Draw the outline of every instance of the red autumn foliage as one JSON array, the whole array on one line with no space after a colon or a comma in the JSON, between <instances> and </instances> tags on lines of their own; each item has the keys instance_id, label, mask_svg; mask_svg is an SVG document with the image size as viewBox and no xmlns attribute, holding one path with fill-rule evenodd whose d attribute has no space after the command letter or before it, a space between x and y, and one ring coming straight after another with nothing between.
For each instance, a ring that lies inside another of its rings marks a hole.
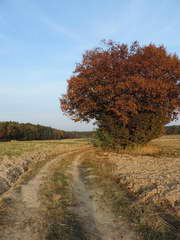
<instances>
[{"instance_id":1,"label":"red autumn foliage","mask_svg":"<svg viewBox=\"0 0 180 240\"><path fill-rule=\"evenodd\" d=\"M105 43L105 48L98 48L85 52L81 63L77 64L73 75L68 81L68 86L67 93L60 99L62 111L73 118L76 121L89 121L95 119L101 123L108 117L112 119L125 128L134 118L140 114L154 114L162 118L163 124L168 122L177 118L177 113L180 109L180 60L177 55L168 53L164 46L156 46L153 44L141 47L136 41L129 47L125 44L120 44L110 41Z\"/></svg>"}]
</instances>

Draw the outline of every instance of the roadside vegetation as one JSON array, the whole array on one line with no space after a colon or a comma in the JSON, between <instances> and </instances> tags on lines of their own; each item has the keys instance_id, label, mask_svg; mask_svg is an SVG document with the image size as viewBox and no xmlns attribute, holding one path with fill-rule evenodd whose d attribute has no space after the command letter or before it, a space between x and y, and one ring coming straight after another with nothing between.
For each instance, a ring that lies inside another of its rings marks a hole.
<instances>
[{"instance_id":1,"label":"roadside vegetation","mask_svg":"<svg viewBox=\"0 0 180 240\"><path fill-rule=\"evenodd\" d=\"M114 152L121 154L129 154L135 156L139 156L137 155L143 156L162 157L180 157L180 135L165 135L151 141L147 144L143 145L138 145L130 146L124 149L121 148L121 147L114 149L116 150L113 149L113 153ZM92 144L94 144L96 145L96 141L97 140L92 140ZM111 153L112 151L112 149L108 148L105 148L105 150L109 150Z\"/></svg>"}]
</instances>

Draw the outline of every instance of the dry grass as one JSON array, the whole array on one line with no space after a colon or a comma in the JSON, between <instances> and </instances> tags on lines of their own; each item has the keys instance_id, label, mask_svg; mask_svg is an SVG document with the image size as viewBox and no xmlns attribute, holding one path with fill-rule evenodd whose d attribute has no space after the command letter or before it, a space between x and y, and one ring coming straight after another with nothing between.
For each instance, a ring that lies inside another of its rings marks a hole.
<instances>
[{"instance_id":1,"label":"dry grass","mask_svg":"<svg viewBox=\"0 0 180 240\"><path fill-rule=\"evenodd\" d=\"M122 149L118 151L118 153L123 154L128 154L136 156L139 155L162 157L165 156L176 157L180 157L180 135L166 135L151 141L151 142L143 146L139 146L130 147L126 149Z\"/></svg>"},{"instance_id":2,"label":"dry grass","mask_svg":"<svg viewBox=\"0 0 180 240\"><path fill-rule=\"evenodd\" d=\"M69 139L71 140L52 140L32 141L16 141L4 142L0 142L0 163L5 156L6 156L10 158L13 157L17 157L23 155L24 153L31 152L39 152L37 151L44 152L48 152L53 149L56 148L61 148L65 147L60 145L65 145L66 150L68 146L74 144L79 145L83 144L81 140L73 139L74 140Z\"/></svg>"},{"instance_id":3,"label":"dry grass","mask_svg":"<svg viewBox=\"0 0 180 240\"><path fill-rule=\"evenodd\" d=\"M125 149L119 150L118 153L121 154L130 154L135 156L138 155L159 155L161 153L161 149L157 146L152 144L146 144L148 145L140 146L130 147Z\"/></svg>"}]
</instances>

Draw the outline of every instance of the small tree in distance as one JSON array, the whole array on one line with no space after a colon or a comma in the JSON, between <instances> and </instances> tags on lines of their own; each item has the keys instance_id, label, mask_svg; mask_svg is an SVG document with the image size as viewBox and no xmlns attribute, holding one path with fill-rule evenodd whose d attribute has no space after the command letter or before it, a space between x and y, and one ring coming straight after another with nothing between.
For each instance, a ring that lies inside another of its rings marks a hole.
<instances>
[{"instance_id":1,"label":"small tree in distance","mask_svg":"<svg viewBox=\"0 0 180 240\"><path fill-rule=\"evenodd\" d=\"M68 87L67 92L60 100L62 111L69 116L75 121L84 121L88 122L94 118L98 126L97 136L103 144L113 147L117 145L125 146L136 143L140 144L145 143L152 139L157 137L162 133L164 125L172 120L176 119L180 108L180 60L177 55L168 54L164 46L156 46L153 44L141 47L138 42L134 42L129 48L127 44L121 44L110 41L104 42L104 48L97 48L85 52L81 63L77 64L73 75L68 81Z\"/></svg>"}]
</instances>

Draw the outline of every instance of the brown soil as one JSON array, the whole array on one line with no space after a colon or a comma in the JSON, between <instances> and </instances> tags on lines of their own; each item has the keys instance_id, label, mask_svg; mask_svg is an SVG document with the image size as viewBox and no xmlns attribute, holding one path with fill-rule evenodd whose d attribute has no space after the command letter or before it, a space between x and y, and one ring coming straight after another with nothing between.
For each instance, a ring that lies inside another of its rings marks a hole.
<instances>
[{"instance_id":1,"label":"brown soil","mask_svg":"<svg viewBox=\"0 0 180 240\"><path fill-rule=\"evenodd\" d=\"M121 183L126 185L129 189L131 191L138 194L139 201L144 202L152 202L160 204L168 203L176 213L180 217L180 176L179 172L180 168L180 159L175 157L172 158L168 157L138 156L134 156L126 154L121 155L113 153L103 153L107 154L107 158L110 162L114 164L114 170L113 174L119 179Z\"/></svg>"}]
</instances>

